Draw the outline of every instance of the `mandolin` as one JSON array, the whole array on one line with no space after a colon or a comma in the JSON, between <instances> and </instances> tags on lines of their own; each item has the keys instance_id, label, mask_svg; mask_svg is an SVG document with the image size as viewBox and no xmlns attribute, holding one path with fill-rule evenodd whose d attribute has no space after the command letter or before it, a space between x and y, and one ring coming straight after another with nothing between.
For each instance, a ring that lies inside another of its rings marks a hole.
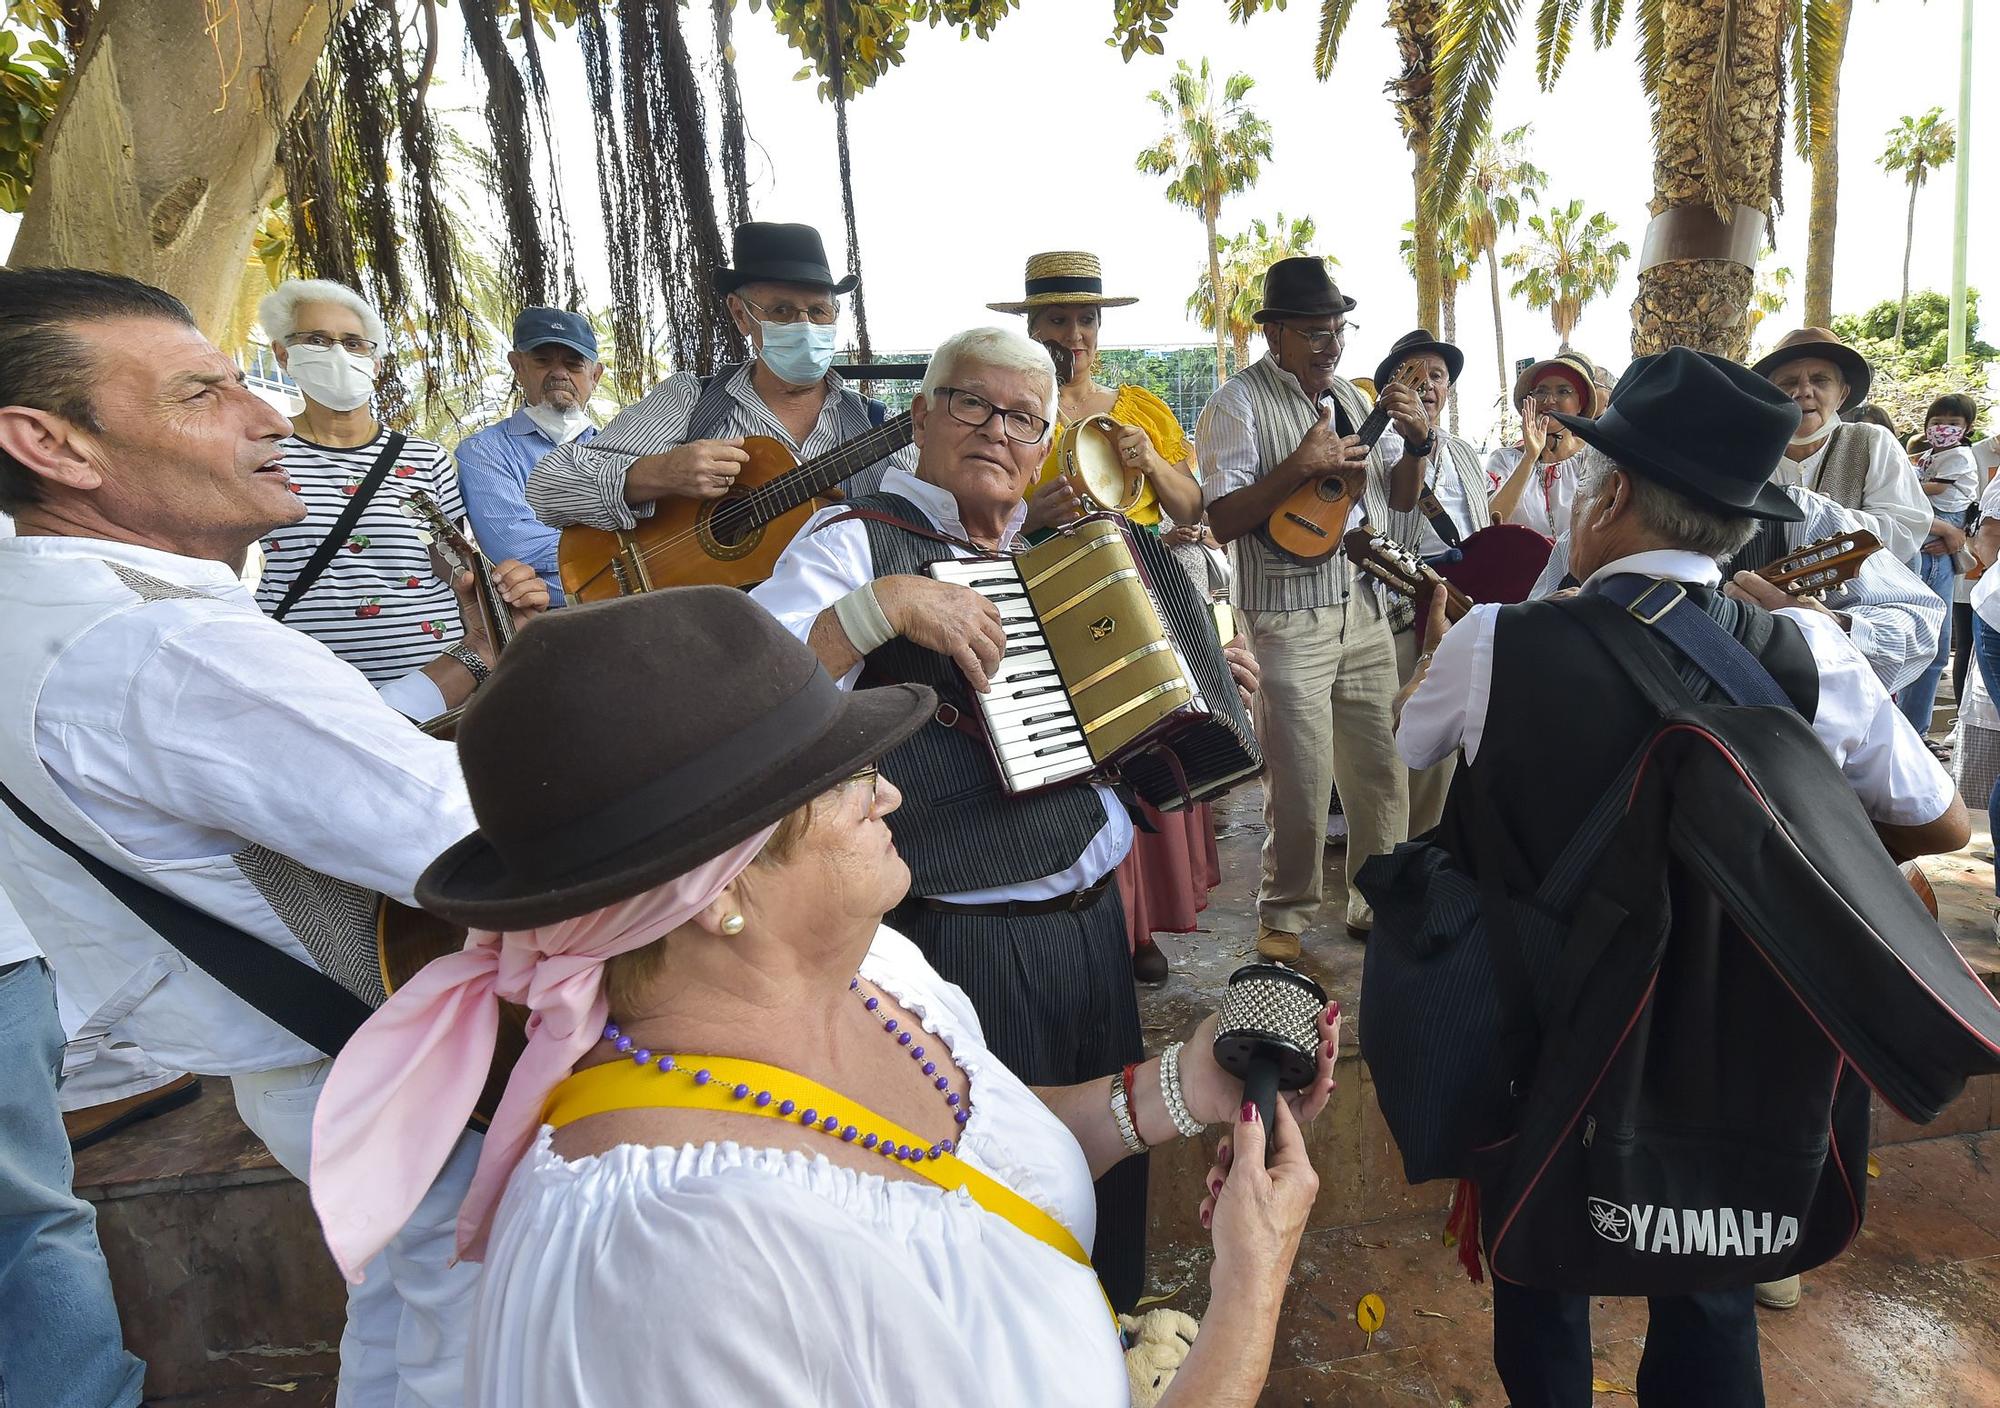
<instances>
[{"instance_id":1,"label":"mandolin","mask_svg":"<svg viewBox=\"0 0 2000 1408\"><path fill-rule=\"evenodd\" d=\"M471 573L474 581L474 602L489 641L498 652L510 644L516 632L511 613L493 581L492 564L445 513L432 496L422 489L413 489L402 499L399 511L419 524L441 566L447 581L455 581L459 575ZM420 725L426 733L450 739L463 712L463 705L438 715Z\"/></svg>"},{"instance_id":2,"label":"mandolin","mask_svg":"<svg viewBox=\"0 0 2000 1408\"><path fill-rule=\"evenodd\" d=\"M1268 518L1265 529L1266 538L1277 551L1300 564L1315 565L1342 548L1342 532L1355 502L1342 475L1334 474L1303 484L1289 495ZM1391 418L1379 398L1354 434L1363 446L1373 447L1387 427ZM1422 377L1421 369L1407 362L1392 379L1414 387Z\"/></svg>"},{"instance_id":3,"label":"mandolin","mask_svg":"<svg viewBox=\"0 0 2000 1408\"><path fill-rule=\"evenodd\" d=\"M666 587L715 584L747 588L768 578L780 554L800 531L823 495L847 478L912 443L914 435L910 414L905 412L821 455L800 464L782 442L765 436L744 436L743 447L750 457L727 495L716 499L662 498L651 516L628 530L602 530L576 525L562 529L558 548L559 573L570 602L610 599Z\"/></svg>"}]
</instances>

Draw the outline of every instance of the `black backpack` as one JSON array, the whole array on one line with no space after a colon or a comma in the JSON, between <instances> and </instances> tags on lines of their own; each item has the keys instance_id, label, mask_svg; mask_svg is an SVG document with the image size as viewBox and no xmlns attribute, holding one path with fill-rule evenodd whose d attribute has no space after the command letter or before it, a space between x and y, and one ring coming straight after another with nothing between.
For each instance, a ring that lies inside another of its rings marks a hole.
<instances>
[{"instance_id":1,"label":"black backpack","mask_svg":"<svg viewBox=\"0 0 2000 1408\"><path fill-rule=\"evenodd\" d=\"M1572 605L1579 619L1661 716L1532 896L1510 893L1487 854L1506 834L1474 768L1465 774L1483 851L1476 876L1427 838L1368 861L1357 881L1377 912L1364 975L1360 1044L1410 1178L1464 1178L1455 1222L1471 1254L1475 1226L1496 1276L1550 1290L1610 1295L1680 1295L1777 1279L1832 1259L1860 1230L1865 1196L1870 1086L1913 1122L1931 1120L1973 1074L2000 1069L2000 1009L1901 877L1839 769L1755 656L1673 584L1621 577ZM1701 703L1645 628L1659 630L1733 701Z\"/></svg>"}]
</instances>

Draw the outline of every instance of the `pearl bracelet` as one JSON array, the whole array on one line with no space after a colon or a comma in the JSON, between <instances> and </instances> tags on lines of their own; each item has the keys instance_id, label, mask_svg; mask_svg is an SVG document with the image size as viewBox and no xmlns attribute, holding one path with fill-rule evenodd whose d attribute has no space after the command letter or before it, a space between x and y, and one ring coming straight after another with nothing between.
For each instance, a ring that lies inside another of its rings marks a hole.
<instances>
[{"instance_id":1,"label":"pearl bracelet","mask_svg":"<svg viewBox=\"0 0 2000 1408\"><path fill-rule=\"evenodd\" d=\"M1187 1106L1182 1093L1179 1063L1179 1056L1184 1044L1177 1041L1168 1045L1162 1053L1160 1061L1160 1072L1163 1098L1171 1120L1179 1134L1185 1138L1195 1138L1203 1133L1205 1126L1194 1118Z\"/></svg>"}]
</instances>

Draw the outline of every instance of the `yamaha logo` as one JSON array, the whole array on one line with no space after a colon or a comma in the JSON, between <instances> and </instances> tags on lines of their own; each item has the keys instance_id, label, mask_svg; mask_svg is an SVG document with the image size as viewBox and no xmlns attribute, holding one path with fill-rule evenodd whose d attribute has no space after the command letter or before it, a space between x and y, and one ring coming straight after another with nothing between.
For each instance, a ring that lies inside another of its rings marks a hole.
<instances>
[{"instance_id":1,"label":"yamaha logo","mask_svg":"<svg viewBox=\"0 0 2000 1408\"><path fill-rule=\"evenodd\" d=\"M1630 1239L1631 1225L1630 1215L1624 1207L1592 1196L1588 1201L1591 1220L1594 1230L1602 1237L1611 1242L1625 1243Z\"/></svg>"}]
</instances>

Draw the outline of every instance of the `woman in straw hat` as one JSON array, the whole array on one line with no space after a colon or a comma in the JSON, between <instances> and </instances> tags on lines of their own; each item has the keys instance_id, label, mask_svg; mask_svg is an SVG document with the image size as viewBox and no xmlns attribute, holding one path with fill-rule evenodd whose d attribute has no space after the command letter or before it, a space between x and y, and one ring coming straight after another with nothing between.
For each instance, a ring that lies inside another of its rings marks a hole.
<instances>
[{"instance_id":1,"label":"woman in straw hat","mask_svg":"<svg viewBox=\"0 0 2000 1408\"><path fill-rule=\"evenodd\" d=\"M437 858L416 886L425 907L472 930L465 949L428 965L366 1023L337 1059L314 1123L313 1197L338 1264L352 1277L393 1233L434 1175L479 1098L507 1001L528 1008L526 1047L508 1077L458 1222L460 1252L485 1264L468 1357L468 1400L490 1408L737 1402L767 1406L914 1400L1124 1405L1129 1399L1118 1333L1091 1269L1092 1178L1140 1147L1225 1120L1241 1156L1211 1172L1200 1215L1216 1236L1210 1319L1162 1403L1250 1405L1262 1385L1287 1272L1317 1186L1298 1126L1325 1106L1338 1039L1337 1008L1323 1013L1319 1071L1266 1130L1212 1056L1213 1021L1126 1076L1031 1092L990 1055L970 1002L879 920L909 885L884 819L901 798L872 764L934 715L932 691L911 684L842 692L809 649L739 591L700 586L565 611L523 631L464 720L457 742L479 829ZM608 691L575 688L609 663L622 675Z\"/></svg>"},{"instance_id":2,"label":"woman in straw hat","mask_svg":"<svg viewBox=\"0 0 2000 1408\"><path fill-rule=\"evenodd\" d=\"M1119 460L1143 478L1138 501L1124 514L1137 528L1160 533L1204 595L1210 588L1207 550L1217 546L1206 524L1193 445L1165 401L1139 385L1106 386L1094 380L1103 309L1136 303L1135 297L1105 295L1098 257L1084 251L1036 253L1027 260L1023 299L986 305L996 311L1025 314L1028 336L1066 352L1071 376L1059 388L1059 414L1046 459L1031 495L1023 532L1036 533L1073 520L1084 510L1078 495L1062 476L1066 443L1078 422L1103 414L1119 424L1112 440ZM1151 830L1141 830L1117 873L1137 981L1150 985L1165 982L1170 965L1151 937L1157 932L1192 933L1220 874L1211 807L1204 804L1170 815L1147 808Z\"/></svg>"}]
</instances>

